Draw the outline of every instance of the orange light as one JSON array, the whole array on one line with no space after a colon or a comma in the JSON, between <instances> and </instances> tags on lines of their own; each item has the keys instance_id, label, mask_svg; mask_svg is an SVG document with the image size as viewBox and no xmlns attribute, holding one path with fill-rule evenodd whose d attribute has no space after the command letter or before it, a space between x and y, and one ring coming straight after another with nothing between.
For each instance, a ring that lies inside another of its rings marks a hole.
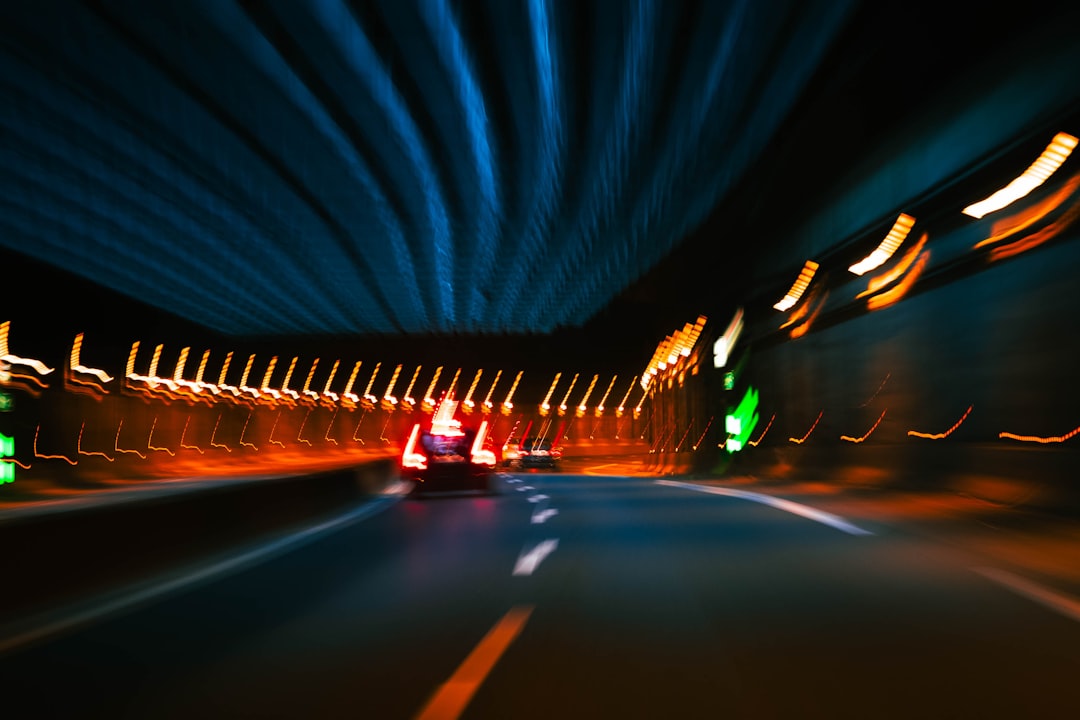
<instances>
[{"instance_id":1,"label":"orange light","mask_svg":"<svg viewBox=\"0 0 1080 720\"><path fill-rule=\"evenodd\" d=\"M908 436L918 437L928 439L938 440L943 439L953 433L966 419L974 407L970 406L953 426L943 433L937 433L931 434L910 430L907 433Z\"/></svg>"},{"instance_id":2,"label":"orange light","mask_svg":"<svg viewBox=\"0 0 1080 720\"><path fill-rule=\"evenodd\" d=\"M981 218L988 214L1001 209L1025 196L1044 183L1061 165L1068 157L1077 144L1078 138L1063 132L1057 134L1043 152L1027 170L1008 185L982 201L970 205L964 209L963 213L975 218Z\"/></svg>"},{"instance_id":3,"label":"orange light","mask_svg":"<svg viewBox=\"0 0 1080 720\"><path fill-rule=\"evenodd\" d=\"M903 298L915 283L929 261L931 251L927 250L922 252L912 268L899 283L889 290L873 296L867 300L867 306L869 310L876 310L894 304Z\"/></svg>"},{"instance_id":4,"label":"orange light","mask_svg":"<svg viewBox=\"0 0 1080 720\"><path fill-rule=\"evenodd\" d=\"M819 414L810 428L805 435L800 438L789 437L789 441L798 444L804 443L809 437L817 426L823 414L823 409Z\"/></svg>"},{"instance_id":5,"label":"orange light","mask_svg":"<svg viewBox=\"0 0 1080 720\"><path fill-rule=\"evenodd\" d=\"M906 238L915 222L914 217L901 213L889 232L876 249L869 255L859 262L849 267L849 271L857 275L861 275L882 265L893 255Z\"/></svg>"},{"instance_id":6,"label":"orange light","mask_svg":"<svg viewBox=\"0 0 1080 720\"><path fill-rule=\"evenodd\" d=\"M768 423L762 432L756 440L751 440L748 444L755 447L758 446L768 431L775 420L776 414L774 413L771 417Z\"/></svg>"},{"instance_id":7,"label":"orange light","mask_svg":"<svg viewBox=\"0 0 1080 720\"><path fill-rule=\"evenodd\" d=\"M845 435L841 435L840 439L846 441L854 443L861 443L867 439L876 429L887 413L887 407L881 414L877 420L867 432L862 436L857 438Z\"/></svg>"},{"instance_id":8,"label":"orange light","mask_svg":"<svg viewBox=\"0 0 1080 720\"><path fill-rule=\"evenodd\" d=\"M1003 432L999 433L999 438L1011 439L1026 442L1033 442L1043 444L1061 443L1066 441L1079 434L1080 434L1080 426L1063 435L1059 436L1045 437L1025 435L1020 435L1007 432Z\"/></svg>"},{"instance_id":9,"label":"orange light","mask_svg":"<svg viewBox=\"0 0 1080 720\"><path fill-rule=\"evenodd\" d=\"M811 260L807 260L799 275L789 291L781 300L774 305L774 308L780 311L786 311L795 305L801 297L814 276L819 266L817 263Z\"/></svg>"}]
</instances>

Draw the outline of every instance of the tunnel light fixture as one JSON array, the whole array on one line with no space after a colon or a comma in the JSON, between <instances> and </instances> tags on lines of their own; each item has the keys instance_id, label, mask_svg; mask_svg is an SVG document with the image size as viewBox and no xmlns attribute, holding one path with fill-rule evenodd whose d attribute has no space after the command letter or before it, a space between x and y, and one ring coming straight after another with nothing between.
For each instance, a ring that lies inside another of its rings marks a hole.
<instances>
[{"instance_id":1,"label":"tunnel light fixture","mask_svg":"<svg viewBox=\"0 0 1080 720\"><path fill-rule=\"evenodd\" d=\"M575 373L558 409L560 415L564 414L568 408L567 404L571 393L574 388L579 377L580 373Z\"/></svg>"},{"instance_id":2,"label":"tunnel light fixture","mask_svg":"<svg viewBox=\"0 0 1080 720\"><path fill-rule=\"evenodd\" d=\"M728 362L730 353L738 339L744 327L744 314L743 310L740 306L736 311L724 334L715 341L713 347L714 363L714 368L723 368Z\"/></svg>"},{"instance_id":3,"label":"tunnel light fixture","mask_svg":"<svg viewBox=\"0 0 1080 720\"><path fill-rule=\"evenodd\" d=\"M912 430L907 431L908 436L934 440L939 440L947 438L950 435L965 421L973 409L973 405L967 408L967 409L956 423L947 430L941 433L929 433Z\"/></svg>"},{"instance_id":4,"label":"tunnel light fixture","mask_svg":"<svg viewBox=\"0 0 1080 720\"><path fill-rule=\"evenodd\" d=\"M433 395L436 385L443 369L443 366L438 366L429 385L423 401L424 406L434 408L435 402Z\"/></svg>"},{"instance_id":5,"label":"tunnel light fixture","mask_svg":"<svg viewBox=\"0 0 1080 720\"><path fill-rule=\"evenodd\" d=\"M483 369L478 369L470 386L463 401L463 410L470 413L475 406L475 403L472 398L483 372Z\"/></svg>"},{"instance_id":6,"label":"tunnel light fixture","mask_svg":"<svg viewBox=\"0 0 1080 720\"><path fill-rule=\"evenodd\" d=\"M584 415L587 409L587 403L594 389L599 376L600 375L594 375L583 397L576 410L576 414L579 418Z\"/></svg>"},{"instance_id":7,"label":"tunnel light fixture","mask_svg":"<svg viewBox=\"0 0 1080 720\"><path fill-rule=\"evenodd\" d=\"M562 372L558 372L555 376L540 406L540 410L541 414L546 414L550 409L550 399L561 377Z\"/></svg>"},{"instance_id":8,"label":"tunnel light fixture","mask_svg":"<svg viewBox=\"0 0 1080 720\"><path fill-rule=\"evenodd\" d=\"M1064 162L1078 143L1078 138L1069 134L1061 132L1056 135L1048 146L1028 169L1003 188L983 200L964 208L963 213L975 218L981 218L990 213L997 211L1022 198L1044 183Z\"/></svg>"},{"instance_id":9,"label":"tunnel light fixture","mask_svg":"<svg viewBox=\"0 0 1080 720\"><path fill-rule=\"evenodd\" d=\"M404 394L403 401L405 403L411 407L415 405L416 400L411 393L418 377L421 371L422 365L418 365L413 374Z\"/></svg>"},{"instance_id":10,"label":"tunnel light fixture","mask_svg":"<svg viewBox=\"0 0 1080 720\"><path fill-rule=\"evenodd\" d=\"M509 414L513 407L512 398L523 374L523 371L519 371L508 393L500 407L500 411L504 414Z\"/></svg>"},{"instance_id":11,"label":"tunnel light fixture","mask_svg":"<svg viewBox=\"0 0 1080 720\"><path fill-rule=\"evenodd\" d=\"M782 312L787 311L797 303L813 278L819 266L819 264L811 260L807 260L798 277L784 298L772 306Z\"/></svg>"},{"instance_id":12,"label":"tunnel light fixture","mask_svg":"<svg viewBox=\"0 0 1080 720\"><path fill-rule=\"evenodd\" d=\"M915 218L902 212L889 232L876 249L861 261L849 267L849 271L859 276L884 264L895 252L906 238L915 222Z\"/></svg>"},{"instance_id":13,"label":"tunnel light fixture","mask_svg":"<svg viewBox=\"0 0 1080 720\"><path fill-rule=\"evenodd\" d=\"M596 416L599 417L603 414L607 400L616 381L618 376L614 375L608 385L600 401L595 409Z\"/></svg>"},{"instance_id":14,"label":"tunnel light fixture","mask_svg":"<svg viewBox=\"0 0 1080 720\"><path fill-rule=\"evenodd\" d=\"M489 413L493 407L492 398L495 389L503 371L501 369L496 372L495 377L482 404L482 411L485 413Z\"/></svg>"}]
</instances>

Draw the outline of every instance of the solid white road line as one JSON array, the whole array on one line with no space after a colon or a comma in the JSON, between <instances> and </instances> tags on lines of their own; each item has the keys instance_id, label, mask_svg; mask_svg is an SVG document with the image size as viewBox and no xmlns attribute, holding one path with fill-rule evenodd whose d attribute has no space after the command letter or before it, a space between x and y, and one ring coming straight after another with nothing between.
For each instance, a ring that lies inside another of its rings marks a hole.
<instances>
[{"instance_id":1,"label":"solid white road line","mask_svg":"<svg viewBox=\"0 0 1080 720\"><path fill-rule=\"evenodd\" d=\"M1032 581L1004 570L990 567L973 567L972 570L1018 594L1045 606L1073 620L1080 621L1080 601L1063 593L1045 587Z\"/></svg>"},{"instance_id":2,"label":"solid white road line","mask_svg":"<svg viewBox=\"0 0 1080 720\"><path fill-rule=\"evenodd\" d=\"M657 484L687 489L712 494L739 498L766 505L828 525L834 528L853 535L872 535L872 532L857 526L838 516L795 502L762 494L730 488L701 485L676 481L662 480L656 480Z\"/></svg>"},{"instance_id":3,"label":"solid white road line","mask_svg":"<svg viewBox=\"0 0 1080 720\"><path fill-rule=\"evenodd\" d=\"M518 559L513 572L513 576L531 575L535 570L543 559L556 549L558 543L558 539L549 539L543 541L530 550L521 554Z\"/></svg>"}]
</instances>

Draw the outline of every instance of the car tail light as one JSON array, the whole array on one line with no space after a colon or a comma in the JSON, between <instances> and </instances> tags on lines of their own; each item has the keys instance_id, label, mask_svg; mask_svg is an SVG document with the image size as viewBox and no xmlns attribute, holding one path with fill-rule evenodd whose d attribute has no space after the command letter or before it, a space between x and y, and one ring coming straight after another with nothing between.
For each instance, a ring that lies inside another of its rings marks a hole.
<instances>
[{"instance_id":1,"label":"car tail light","mask_svg":"<svg viewBox=\"0 0 1080 720\"><path fill-rule=\"evenodd\" d=\"M420 428L420 424L415 424L411 432L403 452L402 459L402 468L423 470L427 468L427 457L422 453L416 451Z\"/></svg>"},{"instance_id":2,"label":"car tail light","mask_svg":"<svg viewBox=\"0 0 1080 720\"><path fill-rule=\"evenodd\" d=\"M487 428L488 424L485 420L481 424L471 449L471 458L473 463L491 466L493 467L496 463L496 458L493 451L484 447L487 434Z\"/></svg>"}]
</instances>

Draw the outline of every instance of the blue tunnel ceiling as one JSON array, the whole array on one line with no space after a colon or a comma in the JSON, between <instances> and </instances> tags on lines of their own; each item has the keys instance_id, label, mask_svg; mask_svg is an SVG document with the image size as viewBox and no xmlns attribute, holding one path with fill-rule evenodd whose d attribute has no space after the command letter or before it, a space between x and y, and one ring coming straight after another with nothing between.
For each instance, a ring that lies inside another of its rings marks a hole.
<instances>
[{"instance_id":1,"label":"blue tunnel ceiling","mask_svg":"<svg viewBox=\"0 0 1080 720\"><path fill-rule=\"evenodd\" d=\"M1065 22L1047 5L1030 4L976 18L947 15L933 2L838 0L570 2L312 0L305 2L39 0L32 3L0 3L0 247L8 290L4 318L27 316L30 305L75 292L79 332L90 309L116 296L108 322L123 324L127 308L145 307L222 336L240 339L412 339L523 338L536 355L535 335L556 333L609 348L622 341L647 356L663 335L745 293L749 266L776 263L784 231L815 212L855 161L883 148L905 149L889 139L989 53L1008 52L1020 35Z\"/></svg>"},{"instance_id":2,"label":"blue tunnel ceiling","mask_svg":"<svg viewBox=\"0 0 1080 720\"><path fill-rule=\"evenodd\" d=\"M56 267L224 335L240 337L540 333L581 326L672 251L711 211L773 138L853 11L851 2L438 2L236 2L217 0L170 2L46 0L4 4L0 12L0 125L0 243L7 250Z\"/></svg>"}]
</instances>

